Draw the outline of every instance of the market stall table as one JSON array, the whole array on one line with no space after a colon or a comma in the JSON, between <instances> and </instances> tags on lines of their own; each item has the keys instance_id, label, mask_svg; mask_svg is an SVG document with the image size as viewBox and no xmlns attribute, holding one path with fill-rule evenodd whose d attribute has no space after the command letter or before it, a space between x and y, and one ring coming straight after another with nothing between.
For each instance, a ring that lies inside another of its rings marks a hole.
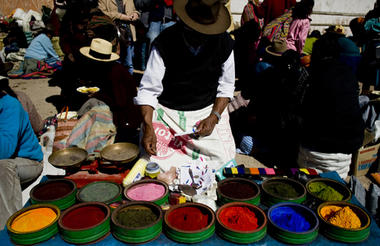
<instances>
[{"instance_id":1,"label":"market stall table","mask_svg":"<svg viewBox=\"0 0 380 246\"><path fill-rule=\"evenodd\" d=\"M368 239L360 243L354 245L379 245L380 239L380 229L373 220L371 224L370 235ZM192 244L195 245L207 245L211 246L216 245L236 245L222 239L215 233L212 237L198 244ZM158 239L143 245L180 245L180 244L170 240L162 233ZM348 245L344 243L341 243L329 240L319 233L319 234L315 241L313 241L312 245ZM268 234L265 237L265 238L255 243L249 244L247 245L269 245L273 246L280 245L284 245L284 244L274 239ZM111 235L110 235L103 240L93 245L100 245L109 246L124 245L126 244L117 240ZM72 245L63 241L61 237L57 234L51 239L38 245ZM0 231L0 245L13 245L7 233L7 229ZM343 181L335 171L330 173L321 174L322 177L331 178L336 180ZM353 195L352 203L360 205L356 198Z\"/></svg>"}]
</instances>

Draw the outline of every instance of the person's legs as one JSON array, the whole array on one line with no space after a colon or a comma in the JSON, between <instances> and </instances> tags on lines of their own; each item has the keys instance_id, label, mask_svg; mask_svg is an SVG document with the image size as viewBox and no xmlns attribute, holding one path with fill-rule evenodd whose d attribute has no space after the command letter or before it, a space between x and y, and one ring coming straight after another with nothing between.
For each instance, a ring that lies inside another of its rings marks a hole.
<instances>
[{"instance_id":1,"label":"person's legs","mask_svg":"<svg viewBox=\"0 0 380 246\"><path fill-rule=\"evenodd\" d=\"M155 38L160 34L161 28L161 21L157 21L159 22L150 22L149 29L146 35L147 37L150 41L150 45L151 45Z\"/></svg>"},{"instance_id":2,"label":"person's legs","mask_svg":"<svg viewBox=\"0 0 380 246\"><path fill-rule=\"evenodd\" d=\"M141 70L144 71L145 71L146 67L146 59L147 53L146 55L147 42L145 39L141 44Z\"/></svg>"},{"instance_id":3,"label":"person's legs","mask_svg":"<svg viewBox=\"0 0 380 246\"><path fill-rule=\"evenodd\" d=\"M38 60L31 58L25 58L24 61L24 65L23 65L24 67L23 68L24 74L30 74L30 73L38 71Z\"/></svg>"},{"instance_id":4,"label":"person's legs","mask_svg":"<svg viewBox=\"0 0 380 246\"><path fill-rule=\"evenodd\" d=\"M131 41L131 43L127 48L126 56L124 64L124 66L126 66L130 74L133 75L133 63L134 49L134 45Z\"/></svg>"},{"instance_id":5,"label":"person's legs","mask_svg":"<svg viewBox=\"0 0 380 246\"><path fill-rule=\"evenodd\" d=\"M22 208L22 198L21 187L19 178L17 174L17 168L11 160L7 159L5 160L0 160L0 220L0 230L3 230L6 222L11 215L17 211Z\"/></svg>"},{"instance_id":6,"label":"person's legs","mask_svg":"<svg viewBox=\"0 0 380 246\"><path fill-rule=\"evenodd\" d=\"M22 208L22 197L21 184L27 182L31 181L36 178L42 173L43 165L39 162L23 158L16 158L14 159L6 159L0 160L0 230L3 229L8 218L14 213Z\"/></svg>"},{"instance_id":7,"label":"person's legs","mask_svg":"<svg viewBox=\"0 0 380 246\"><path fill-rule=\"evenodd\" d=\"M32 160L24 158L17 157L14 159L12 159L17 169L17 173L20 180L21 184L29 182L37 178L42 172L43 168L43 164L39 162Z\"/></svg>"}]
</instances>

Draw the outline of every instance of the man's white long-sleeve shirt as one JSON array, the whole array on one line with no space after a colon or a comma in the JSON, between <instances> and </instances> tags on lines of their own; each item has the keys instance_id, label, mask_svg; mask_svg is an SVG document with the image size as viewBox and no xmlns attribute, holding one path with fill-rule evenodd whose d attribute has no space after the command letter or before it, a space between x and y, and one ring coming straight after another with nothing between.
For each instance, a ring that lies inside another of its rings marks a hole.
<instances>
[{"instance_id":1,"label":"man's white long-sleeve shirt","mask_svg":"<svg viewBox=\"0 0 380 246\"><path fill-rule=\"evenodd\" d=\"M147 67L141 80L139 88L137 95L134 99L134 103L137 105L148 105L156 109L158 102L158 98L163 91L163 87L162 80L165 74L165 67L164 62L158 50L153 46L147 65ZM233 94L235 89L235 71L234 56L233 50L227 60L223 63L222 68L222 75L219 77L218 82L217 93L216 97L224 97L233 98Z\"/></svg>"}]
</instances>

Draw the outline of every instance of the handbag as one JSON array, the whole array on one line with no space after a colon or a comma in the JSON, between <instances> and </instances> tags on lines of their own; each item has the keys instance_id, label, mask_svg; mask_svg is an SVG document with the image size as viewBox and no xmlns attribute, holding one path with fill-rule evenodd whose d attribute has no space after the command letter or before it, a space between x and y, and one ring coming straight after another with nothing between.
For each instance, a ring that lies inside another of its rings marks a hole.
<instances>
[{"instance_id":1,"label":"handbag","mask_svg":"<svg viewBox=\"0 0 380 246\"><path fill-rule=\"evenodd\" d=\"M60 116L61 116L61 117L57 117L57 124L55 136L53 145L55 145L56 142L58 142L67 137L70 135L72 130L77 123L78 121L78 119L67 119L67 117L69 112L69 108L70 107L66 106L62 108ZM63 119L62 120L62 116L64 113L65 115ZM53 151L55 150L57 149L53 149Z\"/></svg>"},{"instance_id":2,"label":"handbag","mask_svg":"<svg viewBox=\"0 0 380 246\"><path fill-rule=\"evenodd\" d=\"M128 21L116 20L115 19L115 24L117 28L119 40L125 45L129 45L132 40L132 33L130 28L130 24ZM122 0L116 0L116 3L118 8L118 12L124 14L125 14L123 2Z\"/></svg>"}]
</instances>

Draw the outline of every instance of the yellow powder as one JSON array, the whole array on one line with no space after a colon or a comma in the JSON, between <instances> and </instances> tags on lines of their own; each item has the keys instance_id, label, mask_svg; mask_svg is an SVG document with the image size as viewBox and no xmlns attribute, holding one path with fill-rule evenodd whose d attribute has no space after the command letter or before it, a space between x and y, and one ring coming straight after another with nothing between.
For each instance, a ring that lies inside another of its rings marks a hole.
<instances>
[{"instance_id":1,"label":"yellow powder","mask_svg":"<svg viewBox=\"0 0 380 246\"><path fill-rule=\"evenodd\" d=\"M326 217L330 217L329 218L323 217L329 222L334 225L344 228L349 229L356 229L361 227L361 222L358 216L352 211L350 207L347 206L332 213ZM335 206L330 206L333 207L337 207ZM334 209L336 208L331 208ZM322 215L322 210L321 213Z\"/></svg>"},{"instance_id":2,"label":"yellow powder","mask_svg":"<svg viewBox=\"0 0 380 246\"><path fill-rule=\"evenodd\" d=\"M13 221L10 228L18 232L30 232L38 230L44 228L56 219L57 215L52 209L48 208L37 208L25 212L16 217Z\"/></svg>"},{"instance_id":3,"label":"yellow powder","mask_svg":"<svg viewBox=\"0 0 380 246\"><path fill-rule=\"evenodd\" d=\"M338 211L342 209L342 207L336 206L324 206L321 210L320 212L322 217L326 220L327 220L332 216Z\"/></svg>"}]
</instances>

